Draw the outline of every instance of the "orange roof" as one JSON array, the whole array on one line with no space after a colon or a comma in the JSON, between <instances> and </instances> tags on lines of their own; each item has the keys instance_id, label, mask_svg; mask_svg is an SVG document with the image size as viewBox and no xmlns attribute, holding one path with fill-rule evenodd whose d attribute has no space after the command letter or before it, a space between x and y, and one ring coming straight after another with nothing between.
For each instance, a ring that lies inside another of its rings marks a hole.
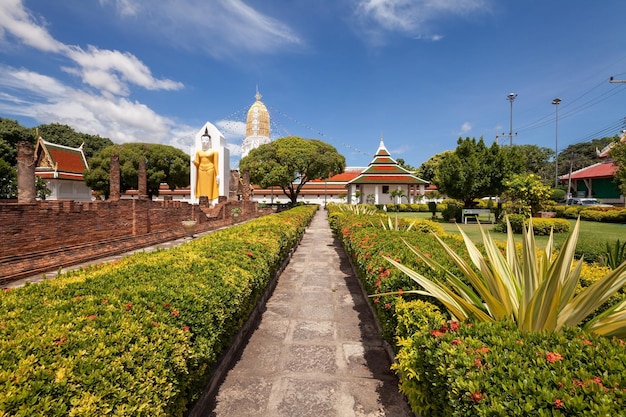
<instances>
[{"instance_id":1,"label":"orange roof","mask_svg":"<svg viewBox=\"0 0 626 417\"><path fill-rule=\"evenodd\" d=\"M316 179L308 182L307 184L312 183L338 182L347 182L355 178L360 175L364 168L349 168L344 173L338 174L332 176L326 180L320 179Z\"/></svg>"},{"instance_id":2,"label":"orange roof","mask_svg":"<svg viewBox=\"0 0 626 417\"><path fill-rule=\"evenodd\" d=\"M581 169L571 173L571 179L578 180L578 179L601 178L612 178L617 170L617 165L612 162L602 162ZM560 179L566 180L570 178L568 174L560 176Z\"/></svg>"},{"instance_id":3,"label":"orange roof","mask_svg":"<svg viewBox=\"0 0 626 417\"><path fill-rule=\"evenodd\" d=\"M35 152L36 164L36 175L42 178L46 178L50 179L55 178L59 179L83 180L83 172L89 168L82 147L77 148L73 148L44 141L42 138L39 138Z\"/></svg>"}]
</instances>

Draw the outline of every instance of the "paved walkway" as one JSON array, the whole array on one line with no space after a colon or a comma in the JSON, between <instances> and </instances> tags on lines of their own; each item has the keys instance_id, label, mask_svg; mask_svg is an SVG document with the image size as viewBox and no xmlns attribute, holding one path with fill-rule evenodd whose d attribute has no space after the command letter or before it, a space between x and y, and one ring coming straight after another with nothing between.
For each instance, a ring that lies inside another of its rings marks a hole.
<instances>
[{"instance_id":1,"label":"paved walkway","mask_svg":"<svg viewBox=\"0 0 626 417\"><path fill-rule=\"evenodd\" d=\"M237 362L227 375L216 395L211 417L256 417L260 416L285 417L366 417L406 417L413 416L402 395L398 393L396 376L389 370L390 361L377 330L375 321L357 279L353 274L344 250L332 234L327 221L327 212L319 209L286 269L281 275L259 323Z\"/></svg>"}]
</instances>

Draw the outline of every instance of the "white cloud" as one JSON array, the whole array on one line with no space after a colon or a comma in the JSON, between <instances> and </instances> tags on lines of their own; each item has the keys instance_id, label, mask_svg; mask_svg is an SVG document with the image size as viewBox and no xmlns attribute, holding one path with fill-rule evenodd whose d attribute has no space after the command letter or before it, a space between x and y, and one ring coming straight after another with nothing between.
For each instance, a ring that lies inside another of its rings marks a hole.
<instances>
[{"instance_id":1,"label":"white cloud","mask_svg":"<svg viewBox=\"0 0 626 417\"><path fill-rule=\"evenodd\" d=\"M194 0L160 0L156 2L152 0L100 0L103 6L114 4L119 15L123 18L141 19L143 25L151 26L153 36L161 36L163 40L179 47L203 51L214 57L234 57L244 52L256 54L272 53L289 47L302 46L303 42L296 32L286 24L254 9L240 0L214 0L210 1Z\"/></svg>"},{"instance_id":2,"label":"white cloud","mask_svg":"<svg viewBox=\"0 0 626 417\"><path fill-rule=\"evenodd\" d=\"M142 87L149 90L175 90L183 87L182 83L166 79L160 80L153 77L148 67L132 54L111 50L101 50L90 45L86 51L78 47L71 47L68 56L79 65L81 69L83 82L100 90L119 95L128 95L128 83Z\"/></svg>"},{"instance_id":3,"label":"white cloud","mask_svg":"<svg viewBox=\"0 0 626 417\"><path fill-rule=\"evenodd\" d=\"M21 40L24 44L42 51L49 52L61 52L65 50L66 46L52 37L45 28L45 23L41 19L37 19L23 7L22 0L0 0L0 38L4 38L9 34Z\"/></svg>"},{"instance_id":4,"label":"white cloud","mask_svg":"<svg viewBox=\"0 0 626 417\"><path fill-rule=\"evenodd\" d=\"M370 35L370 41L381 43L386 32L397 32L437 41L443 37L439 34L429 34L436 20L453 16L466 16L470 14L486 10L491 0L356 0L356 14L362 24L362 28Z\"/></svg>"},{"instance_id":5,"label":"white cloud","mask_svg":"<svg viewBox=\"0 0 626 417\"><path fill-rule=\"evenodd\" d=\"M467 133L471 131L473 126L468 122L464 122L466 123L463 123L460 130L458 134L461 135L467 134Z\"/></svg>"}]
</instances>

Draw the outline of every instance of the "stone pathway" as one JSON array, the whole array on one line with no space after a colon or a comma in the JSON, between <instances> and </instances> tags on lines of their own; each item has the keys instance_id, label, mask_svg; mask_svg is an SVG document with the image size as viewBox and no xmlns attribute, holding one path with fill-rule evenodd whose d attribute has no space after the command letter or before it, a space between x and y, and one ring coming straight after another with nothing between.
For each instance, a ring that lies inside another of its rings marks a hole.
<instances>
[{"instance_id":1,"label":"stone pathway","mask_svg":"<svg viewBox=\"0 0 626 417\"><path fill-rule=\"evenodd\" d=\"M215 417L279 416L290 417L375 417L408 417L413 416L404 398L398 391L396 376L389 370L390 359L378 332L375 321L357 279L353 274L344 250L332 234L327 221L327 212L319 209L286 269L281 275L258 325L233 368L228 373L213 401L214 407L209 415Z\"/></svg>"}]
</instances>

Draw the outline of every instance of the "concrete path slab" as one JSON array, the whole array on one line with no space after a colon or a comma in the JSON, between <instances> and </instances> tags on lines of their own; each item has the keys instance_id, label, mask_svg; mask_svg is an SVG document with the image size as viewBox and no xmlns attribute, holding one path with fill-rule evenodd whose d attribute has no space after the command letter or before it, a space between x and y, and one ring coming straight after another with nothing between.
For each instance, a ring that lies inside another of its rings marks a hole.
<instances>
[{"instance_id":1,"label":"concrete path slab","mask_svg":"<svg viewBox=\"0 0 626 417\"><path fill-rule=\"evenodd\" d=\"M230 369L213 400L212 417L270 416L275 417L409 417L413 415L404 398L398 391L396 377L390 370L390 359L378 332L374 318L342 247L332 234L325 210L318 210L287 267L280 276L259 323L234 366Z\"/></svg>"}]
</instances>

